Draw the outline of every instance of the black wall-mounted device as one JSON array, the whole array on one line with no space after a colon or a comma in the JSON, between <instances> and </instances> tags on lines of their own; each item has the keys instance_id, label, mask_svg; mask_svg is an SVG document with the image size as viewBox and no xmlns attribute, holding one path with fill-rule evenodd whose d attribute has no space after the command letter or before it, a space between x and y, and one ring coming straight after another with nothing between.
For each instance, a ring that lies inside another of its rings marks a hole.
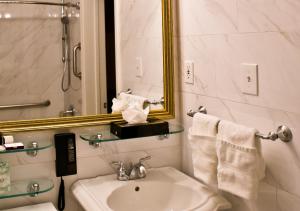
<instances>
[{"instance_id":1,"label":"black wall-mounted device","mask_svg":"<svg viewBox=\"0 0 300 211\"><path fill-rule=\"evenodd\" d=\"M71 175L77 174L77 168L76 153L76 149L75 134L73 133L64 133L60 134L55 134L54 139L55 139L56 157L56 173L57 177Z\"/></svg>"}]
</instances>

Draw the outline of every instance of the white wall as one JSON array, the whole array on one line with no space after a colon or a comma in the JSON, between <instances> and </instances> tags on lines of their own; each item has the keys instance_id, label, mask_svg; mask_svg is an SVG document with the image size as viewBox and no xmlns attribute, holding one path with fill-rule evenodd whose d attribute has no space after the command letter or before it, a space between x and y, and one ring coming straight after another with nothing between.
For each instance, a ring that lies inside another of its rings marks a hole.
<instances>
[{"instance_id":1,"label":"white wall","mask_svg":"<svg viewBox=\"0 0 300 211\"><path fill-rule=\"evenodd\" d=\"M197 0L178 0L178 33L176 37L180 49L179 56L181 71L185 60L193 60L195 64L195 85L188 85L180 82L180 91L182 108L181 112L184 125L186 129L191 126L191 119L184 114L190 109L196 109L201 105L206 106L210 114L258 129L263 133L276 130L277 126L284 124L288 126L293 130L294 136L293 142L288 144L279 142L263 141L263 152L267 165L267 176L265 181L272 186L266 186L258 202L260 211L296 211L300 209L300 167L299 163L300 147L299 141L300 137L300 100L299 87L300 77L299 73L300 63L300 2L296 0ZM244 95L241 91L239 65L245 62L259 64L259 96ZM183 170L193 176L190 149L187 142L187 137L185 133L183 148ZM244 207L240 199L231 197L234 204L234 210L240 210L245 211L250 209Z\"/></svg>"}]
</instances>

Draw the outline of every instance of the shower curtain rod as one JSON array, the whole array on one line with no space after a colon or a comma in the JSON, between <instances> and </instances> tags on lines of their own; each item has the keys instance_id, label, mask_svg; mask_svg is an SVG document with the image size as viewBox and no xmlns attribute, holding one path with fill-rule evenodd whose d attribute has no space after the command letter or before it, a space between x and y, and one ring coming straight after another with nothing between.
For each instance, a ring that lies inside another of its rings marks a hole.
<instances>
[{"instance_id":1,"label":"shower curtain rod","mask_svg":"<svg viewBox=\"0 0 300 211\"><path fill-rule=\"evenodd\" d=\"M77 9L80 9L80 4L79 2L75 3L67 2L69 3L63 3L47 2L33 1L29 1L13 0L0 0L0 4L31 4L42 5L59 6L69 7L73 7Z\"/></svg>"}]
</instances>

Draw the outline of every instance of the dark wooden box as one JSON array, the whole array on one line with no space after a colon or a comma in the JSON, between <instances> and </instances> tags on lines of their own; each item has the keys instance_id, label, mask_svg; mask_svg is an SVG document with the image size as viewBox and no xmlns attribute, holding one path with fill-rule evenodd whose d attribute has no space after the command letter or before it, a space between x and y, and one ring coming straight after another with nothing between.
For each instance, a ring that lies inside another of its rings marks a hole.
<instances>
[{"instance_id":1,"label":"dark wooden box","mask_svg":"<svg viewBox=\"0 0 300 211\"><path fill-rule=\"evenodd\" d=\"M110 132L122 139L134 138L151 136L160 135L164 135L169 133L169 126L168 122L162 120L156 119L149 119L147 121L149 122L145 123L135 124L128 124L128 123L124 121L120 121L111 123Z\"/></svg>"}]
</instances>

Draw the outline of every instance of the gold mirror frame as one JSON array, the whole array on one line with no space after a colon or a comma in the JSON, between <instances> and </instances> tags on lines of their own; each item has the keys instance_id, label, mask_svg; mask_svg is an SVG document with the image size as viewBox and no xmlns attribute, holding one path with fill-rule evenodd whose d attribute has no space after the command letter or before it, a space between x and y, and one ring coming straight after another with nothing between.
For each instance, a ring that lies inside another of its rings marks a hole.
<instances>
[{"instance_id":1,"label":"gold mirror frame","mask_svg":"<svg viewBox=\"0 0 300 211\"><path fill-rule=\"evenodd\" d=\"M171 0L162 0L162 14L163 58L163 71L164 75L163 79L164 83L164 98L165 100L164 109L150 112L149 117L157 117L161 119L171 119L175 117L174 98L174 86L173 81L174 77L173 44L173 24L172 7ZM31 120L9 121L0 122L0 132L5 134L6 133L20 132L38 130L56 129L86 126L91 126L107 124L111 122L120 120L122 118L121 114L100 114L102 115L82 116L71 117L57 118L39 119Z\"/></svg>"}]
</instances>

